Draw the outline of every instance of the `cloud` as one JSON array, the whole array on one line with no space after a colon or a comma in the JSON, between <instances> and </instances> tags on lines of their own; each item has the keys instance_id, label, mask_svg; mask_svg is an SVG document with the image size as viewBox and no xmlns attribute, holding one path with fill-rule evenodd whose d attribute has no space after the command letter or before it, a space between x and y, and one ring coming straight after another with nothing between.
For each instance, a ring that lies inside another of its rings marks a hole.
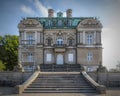
<instances>
[{"instance_id":1,"label":"cloud","mask_svg":"<svg viewBox=\"0 0 120 96\"><path fill-rule=\"evenodd\" d=\"M32 15L35 16L37 14L32 10L33 9L27 6L23 5L21 7L22 12L23 12L28 15Z\"/></svg>"},{"instance_id":2,"label":"cloud","mask_svg":"<svg viewBox=\"0 0 120 96\"><path fill-rule=\"evenodd\" d=\"M39 0L35 0L35 5L36 7L43 17L47 17L48 15L48 11L47 7L44 6Z\"/></svg>"}]
</instances>

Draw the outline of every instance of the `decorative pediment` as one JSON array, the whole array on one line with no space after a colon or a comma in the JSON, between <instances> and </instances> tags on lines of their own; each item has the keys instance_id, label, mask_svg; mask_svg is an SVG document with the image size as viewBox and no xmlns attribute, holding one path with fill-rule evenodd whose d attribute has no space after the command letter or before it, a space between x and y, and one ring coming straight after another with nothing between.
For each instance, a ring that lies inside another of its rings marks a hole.
<instances>
[{"instance_id":1,"label":"decorative pediment","mask_svg":"<svg viewBox=\"0 0 120 96\"><path fill-rule=\"evenodd\" d=\"M35 19L24 19L18 24L18 28L26 28L31 27L40 28L44 27L40 24L40 22Z\"/></svg>"},{"instance_id":2,"label":"decorative pediment","mask_svg":"<svg viewBox=\"0 0 120 96\"><path fill-rule=\"evenodd\" d=\"M100 23L101 22L96 19L90 19L92 18L88 19L85 19L81 21L78 25L78 28L102 28L102 24Z\"/></svg>"}]
</instances>

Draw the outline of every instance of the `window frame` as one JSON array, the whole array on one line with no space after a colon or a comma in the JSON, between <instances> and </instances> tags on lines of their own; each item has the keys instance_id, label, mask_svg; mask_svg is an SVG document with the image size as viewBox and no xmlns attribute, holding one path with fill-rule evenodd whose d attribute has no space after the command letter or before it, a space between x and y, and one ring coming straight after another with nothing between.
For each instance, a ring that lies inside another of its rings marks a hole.
<instances>
[{"instance_id":1,"label":"window frame","mask_svg":"<svg viewBox=\"0 0 120 96\"><path fill-rule=\"evenodd\" d=\"M58 38L56 43L58 44L56 45L63 45L63 39L62 38Z\"/></svg>"},{"instance_id":2,"label":"window frame","mask_svg":"<svg viewBox=\"0 0 120 96\"><path fill-rule=\"evenodd\" d=\"M74 54L73 53L69 53L68 56L68 61L70 62L74 62Z\"/></svg>"},{"instance_id":3,"label":"window frame","mask_svg":"<svg viewBox=\"0 0 120 96\"><path fill-rule=\"evenodd\" d=\"M87 61L89 61L89 62L93 60L93 53L92 52L88 52L87 55Z\"/></svg>"},{"instance_id":4,"label":"window frame","mask_svg":"<svg viewBox=\"0 0 120 96\"><path fill-rule=\"evenodd\" d=\"M47 53L46 56L46 60L47 62L51 62L52 60L52 54L51 53Z\"/></svg>"},{"instance_id":5,"label":"window frame","mask_svg":"<svg viewBox=\"0 0 120 96\"><path fill-rule=\"evenodd\" d=\"M28 63L29 62L33 62L33 53L28 53L27 58Z\"/></svg>"},{"instance_id":6,"label":"window frame","mask_svg":"<svg viewBox=\"0 0 120 96\"><path fill-rule=\"evenodd\" d=\"M93 34L91 33L92 34L87 34L87 44L89 45L93 44Z\"/></svg>"}]
</instances>

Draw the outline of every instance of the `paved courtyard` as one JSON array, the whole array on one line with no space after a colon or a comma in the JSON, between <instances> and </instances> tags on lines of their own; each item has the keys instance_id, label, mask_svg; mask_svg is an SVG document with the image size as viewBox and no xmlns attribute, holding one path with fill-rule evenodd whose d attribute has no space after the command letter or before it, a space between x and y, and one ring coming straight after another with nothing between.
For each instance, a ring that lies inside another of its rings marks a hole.
<instances>
[{"instance_id":1,"label":"paved courtyard","mask_svg":"<svg viewBox=\"0 0 120 96\"><path fill-rule=\"evenodd\" d=\"M99 94L87 93L48 93L34 94L25 94L17 95L19 94L14 94L15 90L13 87L0 87L0 96L120 96L120 88L111 88L107 89L107 90L106 94L101 94L103 95Z\"/></svg>"}]
</instances>

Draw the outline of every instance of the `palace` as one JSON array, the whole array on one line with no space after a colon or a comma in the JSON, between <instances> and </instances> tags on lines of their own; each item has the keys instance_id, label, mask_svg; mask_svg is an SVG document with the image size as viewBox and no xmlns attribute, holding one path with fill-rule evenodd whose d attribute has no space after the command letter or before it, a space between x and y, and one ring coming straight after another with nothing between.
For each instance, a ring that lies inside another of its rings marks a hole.
<instances>
[{"instance_id":1,"label":"palace","mask_svg":"<svg viewBox=\"0 0 120 96\"><path fill-rule=\"evenodd\" d=\"M48 17L29 17L22 19L18 25L19 31L19 57L18 55L19 62L23 67L25 71L33 71L37 66L44 65L48 66L51 65L71 65L78 64L84 67L86 71L95 71L99 65L100 64L102 63L102 50L101 37L102 25L98 19L94 17L72 17L72 10L70 9L69 8L66 12L66 17L63 17L63 13L62 12L58 12L56 17L54 17L54 10L52 9L48 9Z\"/></svg>"}]
</instances>

